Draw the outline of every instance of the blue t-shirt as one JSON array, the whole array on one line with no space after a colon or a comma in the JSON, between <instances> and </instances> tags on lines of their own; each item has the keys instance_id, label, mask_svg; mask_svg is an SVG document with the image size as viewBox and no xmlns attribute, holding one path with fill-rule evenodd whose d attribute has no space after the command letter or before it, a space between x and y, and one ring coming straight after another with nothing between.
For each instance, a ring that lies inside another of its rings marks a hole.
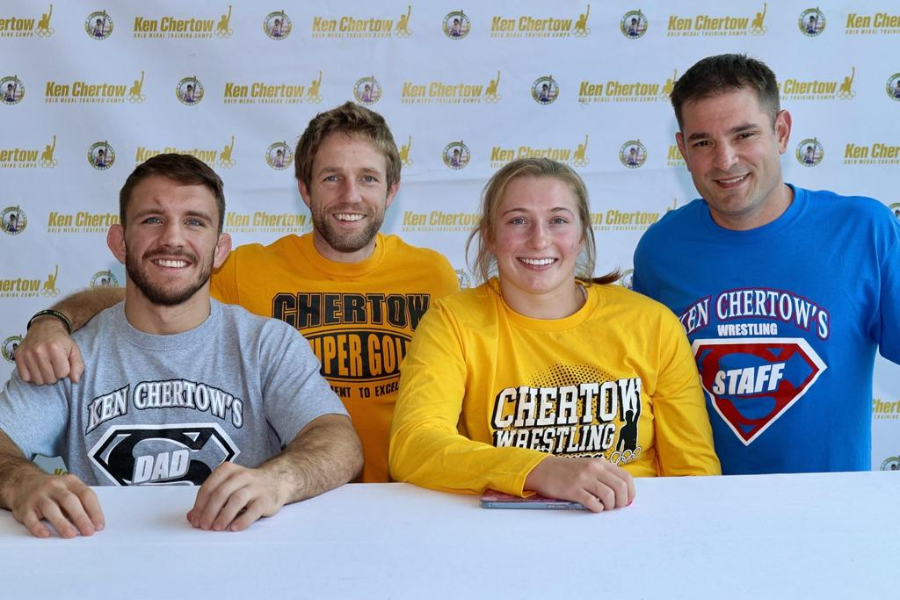
<instances>
[{"instance_id":1,"label":"blue t-shirt","mask_svg":"<svg viewBox=\"0 0 900 600\"><path fill-rule=\"evenodd\" d=\"M795 199L785 213L770 224L747 231L731 231L715 224L705 201L699 200L670 213L647 231L637 247L634 259L634 289L669 306L679 317L691 342L706 397L717 451L725 474L866 470L871 468L872 375L876 348L888 359L900 363L900 223L883 204L870 198L842 196L792 187Z\"/></svg>"}]
</instances>

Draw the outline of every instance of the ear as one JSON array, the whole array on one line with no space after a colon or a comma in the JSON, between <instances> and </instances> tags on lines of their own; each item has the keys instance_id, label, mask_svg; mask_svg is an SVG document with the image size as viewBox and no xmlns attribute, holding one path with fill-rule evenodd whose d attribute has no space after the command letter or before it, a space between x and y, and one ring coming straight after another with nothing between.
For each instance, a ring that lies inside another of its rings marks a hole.
<instances>
[{"instance_id":1,"label":"ear","mask_svg":"<svg viewBox=\"0 0 900 600\"><path fill-rule=\"evenodd\" d=\"M126 254L126 250L124 238L124 230L121 224L115 224L110 226L107 235L107 244L112 253L121 264L125 264Z\"/></svg>"},{"instance_id":2,"label":"ear","mask_svg":"<svg viewBox=\"0 0 900 600\"><path fill-rule=\"evenodd\" d=\"M775 129L776 139L778 143L779 153L783 153L786 151L789 141L792 124L792 118L790 114L787 110L781 110L776 117L775 124Z\"/></svg>"},{"instance_id":3,"label":"ear","mask_svg":"<svg viewBox=\"0 0 900 600\"><path fill-rule=\"evenodd\" d=\"M221 233L219 235L215 250L214 256L213 267L218 268L224 263L232 248L232 239L229 233Z\"/></svg>"},{"instance_id":4,"label":"ear","mask_svg":"<svg viewBox=\"0 0 900 600\"><path fill-rule=\"evenodd\" d=\"M684 137L681 131L677 131L675 135L678 148L681 155L688 167L688 170L690 170L690 166L689 164L685 146Z\"/></svg>"},{"instance_id":5,"label":"ear","mask_svg":"<svg viewBox=\"0 0 900 600\"><path fill-rule=\"evenodd\" d=\"M310 208L310 196L309 191L305 184L302 181L298 180L298 188L302 199L307 208Z\"/></svg>"},{"instance_id":6,"label":"ear","mask_svg":"<svg viewBox=\"0 0 900 600\"><path fill-rule=\"evenodd\" d=\"M386 199L385 206L385 210L389 208L398 192L400 187L400 181L397 181L388 189Z\"/></svg>"}]
</instances>

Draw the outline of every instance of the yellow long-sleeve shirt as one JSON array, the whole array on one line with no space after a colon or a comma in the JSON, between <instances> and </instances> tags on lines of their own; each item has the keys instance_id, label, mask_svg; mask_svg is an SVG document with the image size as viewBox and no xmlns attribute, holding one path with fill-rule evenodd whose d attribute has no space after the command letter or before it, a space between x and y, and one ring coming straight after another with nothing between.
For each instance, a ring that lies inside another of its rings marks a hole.
<instances>
[{"instance_id":1,"label":"yellow long-sleeve shirt","mask_svg":"<svg viewBox=\"0 0 900 600\"><path fill-rule=\"evenodd\" d=\"M401 369L400 393L393 420L390 454L391 473L395 479L445 491L481 492L486 488L521 495L527 474L549 454L576 457L604 457L638 476L720 474L720 466L713 449L712 435L693 356L677 317L660 304L616 285L587 286L587 303L571 317L555 320L532 319L512 311L503 301L496 278L478 287L439 300L423 319Z\"/></svg>"}]
</instances>

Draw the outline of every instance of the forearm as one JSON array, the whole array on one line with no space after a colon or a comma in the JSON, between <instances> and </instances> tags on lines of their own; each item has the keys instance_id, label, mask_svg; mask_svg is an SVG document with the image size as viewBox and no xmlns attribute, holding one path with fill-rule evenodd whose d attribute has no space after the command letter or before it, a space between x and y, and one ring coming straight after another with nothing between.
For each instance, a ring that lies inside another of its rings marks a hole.
<instances>
[{"instance_id":1,"label":"forearm","mask_svg":"<svg viewBox=\"0 0 900 600\"><path fill-rule=\"evenodd\" d=\"M20 450L3 431L0 431L0 508L12 509L13 502L12 497L16 489L20 488L26 479L45 474L40 468L24 456Z\"/></svg>"},{"instance_id":2,"label":"forearm","mask_svg":"<svg viewBox=\"0 0 900 600\"><path fill-rule=\"evenodd\" d=\"M525 480L533 468L546 458L546 454L533 450L509 447L498 448L486 443L471 440L437 420L406 420L401 416L401 421L396 421L390 448L390 467L392 477L398 480L441 491L479 493L488 488L507 493L521 495L525 489Z\"/></svg>"},{"instance_id":3,"label":"forearm","mask_svg":"<svg viewBox=\"0 0 900 600\"><path fill-rule=\"evenodd\" d=\"M340 415L324 415L315 419L301 431L282 453L260 466L261 470L280 483L284 491L285 504L299 501L316 496L344 484L356 477L362 468L363 460L361 443L349 419Z\"/></svg>"},{"instance_id":4,"label":"forearm","mask_svg":"<svg viewBox=\"0 0 900 600\"><path fill-rule=\"evenodd\" d=\"M103 310L112 306L125 299L125 288L104 288L84 290L72 294L54 304L51 308L62 313L68 317L71 323L73 332L81 328L97 314ZM59 321L55 317L47 316L35 320L35 324L45 321Z\"/></svg>"}]
</instances>

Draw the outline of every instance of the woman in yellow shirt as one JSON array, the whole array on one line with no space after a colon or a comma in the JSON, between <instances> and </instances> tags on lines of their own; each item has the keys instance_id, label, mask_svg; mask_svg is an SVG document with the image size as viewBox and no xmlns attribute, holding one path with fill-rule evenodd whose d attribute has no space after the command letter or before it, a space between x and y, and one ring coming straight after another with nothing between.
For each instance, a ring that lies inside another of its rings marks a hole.
<instances>
[{"instance_id":1,"label":"woman in yellow shirt","mask_svg":"<svg viewBox=\"0 0 900 600\"><path fill-rule=\"evenodd\" d=\"M720 466L713 449L712 434L691 349L677 318L662 305L614 284L617 272L592 281L596 254L586 186L571 168L547 159L521 159L504 166L490 179L483 194L480 223L468 242L475 247L475 269L484 284L440 300L424 316L401 369L400 391L391 428L390 467L393 478L444 491L479 493L488 488L521 496L530 493L580 502L593 512L627 505L634 498L633 476L720 474Z\"/></svg>"}]
</instances>

